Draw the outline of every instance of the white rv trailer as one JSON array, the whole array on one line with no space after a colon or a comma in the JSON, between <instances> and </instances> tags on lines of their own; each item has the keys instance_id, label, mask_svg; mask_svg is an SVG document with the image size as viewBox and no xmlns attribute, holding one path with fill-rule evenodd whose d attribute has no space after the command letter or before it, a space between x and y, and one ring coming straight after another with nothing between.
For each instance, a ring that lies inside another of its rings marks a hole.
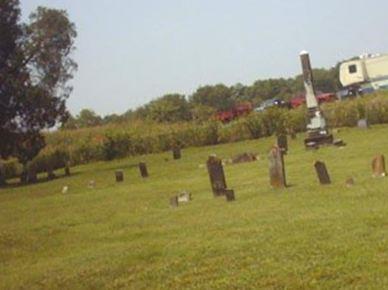
<instances>
[{"instance_id":1,"label":"white rv trailer","mask_svg":"<svg viewBox=\"0 0 388 290\"><path fill-rule=\"evenodd\" d=\"M362 87L373 87L374 90L383 89L388 89L388 54L380 54L378 55L364 55L356 59L344 62L340 66L340 80L341 84L345 87L357 86Z\"/></svg>"}]
</instances>

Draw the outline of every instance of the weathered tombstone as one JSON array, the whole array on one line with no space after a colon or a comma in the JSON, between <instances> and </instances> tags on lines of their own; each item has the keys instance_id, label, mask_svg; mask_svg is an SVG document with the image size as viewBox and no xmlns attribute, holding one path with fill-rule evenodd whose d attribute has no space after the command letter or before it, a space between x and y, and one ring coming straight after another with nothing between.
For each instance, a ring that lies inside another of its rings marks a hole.
<instances>
[{"instance_id":1,"label":"weathered tombstone","mask_svg":"<svg viewBox=\"0 0 388 290\"><path fill-rule=\"evenodd\" d=\"M192 199L191 193L189 193L185 191L183 192L182 193L178 195L178 203L187 203L191 201Z\"/></svg>"},{"instance_id":2,"label":"weathered tombstone","mask_svg":"<svg viewBox=\"0 0 388 290\"><path fill-rule=\"evenodd\" d=\"M36 183L38 181L36 168L34 164L30 164L28 167L27 174L27 182L30 183Z\"/></svg>"},{"instance_id":3,"label":"weathered tombstone","mask_svg":"<svg viewBox=\"0 0 388 290\"><path fill-rule=\"evenodd\" d=\"M269 158L269 167L270 183L273 188L282 188L286 187L286 177L285 172L283 155L279 147L278 146L274 146L271 150L268 156Z\"/></svg>"},{"instance_id":4,"label":"weathered tombstone","mask_svg":"<svg viewBox=\"0 0 388 290\"><path fill-rule=\"evenodd\" d=\"M321 185L331 184L330 176L329 176L325 163L320 161L316 161L314 165L319 181Z\"/></svg>"},{"instance_id":5,"label":"weathered tombstone","mask_svg":"<svg viewBox=\"0 0 388 290\"><path fill-rule=\"evenodd\" d=\"M48 161L47 165L46 163L47 178L48 180L52 180L56 178L54 177L56 177L54 173L53 166L52 166L50 161Z\"/></svg>"},{"instance_id":6,"label":"weathered tombstone","mask_svg":"<svg viewBox=\"0 0 388 290\"><path fill-rule=\"evenodd\" d=\"M147 178L148 176L148 172L146 164L147 163L141 162L140 161L139 166L140 173L143 178Z\"/></svg>"},{"instance_id":7,"label":"weathered tombstone","mask_svg":"<svg viewBox=\"0 0 388 290\"><path fill-rule=\"evenodd\" d=\"M70 164L67 160L65 163L65 174L66 176L70 176L71 172L70 174Z\"/></svg>"},{"instance_id":8,"label":"weathered tombstone","mask_svg":"<svg viewBox=\"0 0 388 290\"><path fill-rule=\"evenodd\" d=\"M94 180L90 180L88 184L88 188L90 189L94 189L96 185L95 181Z\"/></svg>"},{"instance_id":9,"label":"weathered tombstone","mask_svg":"<svg viewBox=\"0 0 388 290\"><path fill-rule=\"evenodd\" d=\"M69 187L68 186L64 186L62 189L62 194L67 194L69 189Z\"/></svg>"},{"instance_id":10,"label":"weathered tombstone","mask_svg":"<svg viewBox=\"0 0 388 290\"><path fill-rule=\"evenodd\" d=\"M222 162L222 160L218 158L214 155L210 155L207 162L207 167L213 194L216 197L224 195L225 191L227 187Z\"/></svg>"},{"instance_id":11,"label":"weathered tombstone","mask_svg":"<svg viewBox=\"0 0 388 290\"><path fill-rule=\"evenodd\" d=\"M373 174L374 177L381 177L386 176L385 159L384 155L380 155L382 154L375 156L375 157L372 162L372 166Z\"/></svg>"},{"instance_id":12,"label":"weathered tombstone","mask_svg":"<svg viewBox=\"0 0 388 290\"><path fill-rule=\"evenodd\" d=\"M174 147L172 151L173 151L173 158L174 160L178 160L181 159L181 149L178 147Z\"/></svg>"},{"instance_id":13,"label":"weathered tombstone","mask_svg":"<svg viewBox=\"0 0 388 290\"><path fill-rule=\"evenodd\" d=\"M2 162L0 162L0 187L6 185L6 175L4 166Z\"/></svg>"},{"instance_id":14,"label":"weathered tombstone","mask_svg":"<svg viewBox=\"0 0 388 290\"><path fill-rule=\"evenodd\" d=\"M224 193L226 197L226 199L228 202L235 201L235 195L234 190L226 189Z\"/></svg>"},{"instance_id":15,"label":"weathered tombstone","mask_svg":"<svg viewBox=\"0 0 388 290\"><path fill-rule=\"evenodd\" d=\"M355 185L355 181L351 176L350 178L346 179L345 183L347 187L351 187Z\"/></svg>"},{"instance_id":16,"label":"weathered tombstone","mask_svg":"<svg viewBox=\"0 0 388 290\"><path fill-rule=\"evenodd\" d=\"M116 170L115 173L116 182L123 182L124 180L124 174L123 170Z\"/></svg>"},{"instance_id":17,"label":"weathered tombstone","mask_svg":"<svg viewBox=\"0 0 388 290\"><path fill-rule=\"evenodd\" d=\"M170 203L171 207L175 208L179 206L178 197L179 196L175 196L170 198Z\"/></svg>"},{"instance_id":18,"label":"weathered tombstone","mask_svg":"<svg viewBox=\"0 0 388 290\"><path fill-rule=\"evenodd\" d=\"M367 129L369 128L369 124L367 119L361 119L359 120L358 120L357 124L358 128L363 129Z\"/></svg>"},{"instance_id":19,"label":"weathered tombstone","mask_svg":"<svg viewBox=\"0 0 388 290\"><path fill-rule=\"evenodd\" d=\"M287 154L288 150L288 144L287 135L279 135L277 138L277 145L280 149L283 154Z\"/></svg>"},{"instance_id":20,"label":"weathered tombstone","mask_svg":"<svg viewBox=\"0 0 388 290\"><path fill-rule=\"evenodd\" d=\"M235 164L248 162L252 162L257 160L256 154L250 153L244 152L246 153L239 154L233 157L231 161L231 163ZM229 160L227 160L227 163L229 163Z\"/></svg>"},{"instance_id":21,"label":"weathered tombstone","mask_svg":"<svg viewBox=\"0 0 388 290\"><path fill-rule=\"evenodd\" d=\"M296 133L294 129L290 128L288 131L288 133L290 136L292 140L296 139L297 135L296 137Z\"/></svg>"}]
</instances>

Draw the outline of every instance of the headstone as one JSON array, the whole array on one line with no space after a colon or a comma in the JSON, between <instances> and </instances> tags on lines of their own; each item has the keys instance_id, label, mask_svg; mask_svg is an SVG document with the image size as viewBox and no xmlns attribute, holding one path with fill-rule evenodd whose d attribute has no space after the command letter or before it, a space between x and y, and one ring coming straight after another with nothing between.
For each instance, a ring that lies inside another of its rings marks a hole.
<instances>
[{"instance_id":1,"label":"headstone","mask_svg":"<svg viewBox=\"0 0 388 290\"><path fill-rule=\"evenodd\" d=\"M66 176L70 176L71 172L70 174L70 164L67 160L65 163L65 174Z\"/></svg>"},{"instance_id":2,"label":"headstone","mask_svg":"<svg viewBox=\"0 0 388 290\"><path fill-rule=\"evenodd\" d=\"M364 130L369 128L369 124L367 119L362 119L358 120L357 124L358 128L363 129L364 129Z\"/></svg>"},{"instance_id":3,"label":"headstone","mask_svg":"<svg viewBox=\"0 0 388 290\"><path fill-rule=\"evenodd\" d=\"M279 135L277 138L277 145L280 149L283 154L287 154L288 150L288 144L287 135Z\"/></svg>"},{"instance_id":4,"label":"headstone","mask_svg":"<svg viewBox=\"0 0 388 290\"><path fill-rule=\"evenodd\" d=\"M235 195L234 190L226 189L224 193L226 197L226 199L228 202L235 201Z\"/></svg>"},{"instance_id":5,"label":"headstone","mask_svg":"<svg viewBox=\"0 0 388 290\"><path fill-rule=\"evenodd\" d=\"M6 185L6 176L5 169L3 163L0 162L0 187Z\"/></svg>"},{"instance_id":6,"label":"headstone","mask_svg":"<svg viewBox=\"0 0 388 290\"><path fill-rule=\"evenodd\" d=\"M88 188L93 189L94 189L96 184L94 180L90 180L88 184Z\"/></svg>"},{"instance_id":7,"label":"headstone","mask_svg":"<svg viewBox=\"0 0 388 290\"><path fill-rule=\"evenodd\" d=\"M237 155L232 158L232 163L234 164L250 162L256 161L257 159L256 155L252 153L244 153ZM229 160L227 160L228 162L226 163L229 163Z\"/></svg>"},{"instance_id":8,"label":"headstone","mask_svg":"<svg viewBox=\"0 0 388 290\"><path fill-rule=\"evenodd\" d=\"M170 203L171 207L175 208L179 206L178 197L179 196L175 196L170 198Z\"/></svg>"},{"instance_id":9,"label":"headstone","mask_svg":"<svg viewBox=\"0 0 388 290\"><path fill-rule=\"evenodd\" d=\"M178 199L178 203L187 203L191 201L192 199L191 193L185 192L181 192L183 193L179 194Z\"/></svg>"},{"instance_id":10,"label":"headstone","mask_svg":"<svg viewBox=\"0 0 388 290\"><path fill-rule=\"evenodd\" d=\"M46 163L47 178L48 180L52 180L55 179L56 176L55 176L53 168L49 160L47 164Z\"/></svg>"},{"instance_id":11,"label":"headstone","mask_svg":"<svg viewBox=\"0 0 388 290\"><path fill-rule=\"evenodd\" d=\"M286 187L286 177L285 172L283 155L279 147L278 146L274 146L271 150L268 156L269 158L269 167L270 183L273 188L282 188Z\"/></svg>"},{"instance_id":12,"label":"headstone","mask_svg":"<svg viewBox=\"0 0 388 290\"><path fill-rule=\"evenodd\" d=\"M293 141L294 140L295 140L297 136L296 137L296 133L294 129L290 128L288 131L288 133Z\"/></svg>"},{"instance_id":13,"label":"headstone","mask_svg":"<svg viewBox=\"0 0 388 290\"><path fill-rule=\"evenodd\" d=\"M173 156L174 160L178 160L181 159L181 149L178 147L177 147L173 149Z\"/></svg>"},{"instance_id":14,"label":"headstone","mask_svg":"<svg viewBox=\"0 0 388 290\"><path fill-rule=\"evenodd\" d=\"M148 176L148 172L146 164L147 163L141 162L140 161L139 166L140 173L143 178L147 178L149 175Z\"/></svg>"},{"instance_id":15,"label":"headstone","mask_svg":"<svg viewBox=\"0 0 388 290\"><path fill-rule=\"evenodd\" d=\"M353 178L351 176L350 178L346 179L345 183L347 187L351 187L355 185L355 182Z\"/></svg>"},{"instance_id":16,"label":"headstone","mask_svg":"<svg viewBox=\"0 0 388 290\"><path fill-rule=\"evenodd\" d=\"M38 180L37 175L36 168L34 164L30 164L28 167L27 174L27 182L30 183L36 183Z\"/></svg>"},{"instance_id":17,"label":"headstone","mask_svg":"<svg viewBox=\"0 0 388 290\"><path fill-rule=\"evenodd\" d=\"M321 185L331 184L330 176L329 176L325 163L320 161L316 161L314 165L319 181Z\"/></svg>"},{"instance_id":18,"label":"headstone","mask_svg":"<svg viewBox=\"0 0 388 290\"><path fill-rule=\"evenodd\" d=\"M385 159L384 155L380 155L382 154L375 156L375 157L372 162L372 166L373 174L374 177L381 177L386 176Z\"/></svg>"},{"instance_id":19,"label":"headstone","mask_svg":"<svg viewBox=\"0 0 388 290\"><path fill-rule=\"evenodd\" d=\"M115 173L116 182L123 182L124 180L124 174L123 170L116 170Z\"/></svg>"},{"instance_id":20,"label":"headstone","mask_svg":"<svg viewBox=\"0 0 388 290\"><path fill-rule=\"evenodd\" d=\"M207 162L207 167L213 194L216 197L224 195L224 193L227 187L223 168L221 159L218 158L214 155L210 155Z\"/></svg>"},{"instance_id":21,"label":"headstone","mask_svg":"<svg viewBox=\"0 0 388 290\"><path fill-rule=\"evenodd\" d=\"M69 189L69 187L68 186L64 186L62 189L62 194L67 194Z\"/></svg>"}]
</instances>

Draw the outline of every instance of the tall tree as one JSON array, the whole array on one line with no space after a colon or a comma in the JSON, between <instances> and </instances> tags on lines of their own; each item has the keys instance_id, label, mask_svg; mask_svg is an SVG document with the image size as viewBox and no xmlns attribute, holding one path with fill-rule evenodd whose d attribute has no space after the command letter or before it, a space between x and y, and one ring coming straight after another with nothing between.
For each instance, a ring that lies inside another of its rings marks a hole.
<instances>
[{"instance_id":1,"label":"tall tree","mask_svg":"<svg viewBox=\"0 0 388 290\"><path fill-rule=\"evenodd\" d=\"M65 11L39 7L30 17L30 22L26 24L20 23L20 8L18 0L0 0L0 136L0 153L2 158L7 158L14 155L24 164L38 154L45 144L41 131L52 127L64 121L68 115L64 104L72 89L67 83L72 78L72 74L76 68L76 63L69 57L74 48L74 40L76 33L74 24L70 22Z\"/></svg>"},{"instance_id":2,"label":"tall tree","mask_svg":"<svg viewBox=\"0 0 388 290\"><path fill-rule=\"evenodd\" d=\"M190 97L190 101L194 104L198 105L202 105L211 107L219 111L228 110L232 108L235 104L235 100L233 98L232 90L223 84L219 84L214 86L207 86L201 87Z\"/></svg>"}]
</instances>

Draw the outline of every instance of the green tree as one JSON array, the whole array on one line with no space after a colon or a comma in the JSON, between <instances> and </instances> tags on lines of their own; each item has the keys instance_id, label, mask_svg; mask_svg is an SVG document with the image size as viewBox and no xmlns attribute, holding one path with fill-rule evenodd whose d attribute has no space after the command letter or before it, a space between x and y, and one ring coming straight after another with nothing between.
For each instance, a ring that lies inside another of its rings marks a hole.
<instances>
[{"instance_id":1,"label":"green tree","mask_svg":"<svg viewBox=\"0 0 388 290\"><path fill-rule=\"evenodd\" d=\"M234 107L235 101L233 98L232 90L223 84L219 84L214 86L209 86L200 87L190 98L190 102L196 105L202 105L214 108L218 111L228 110Z\"/></svg>"},{"instance_id":2,"label":"green tree","mask_svg":"<svg viewBox=\"0 0 388 290\"><path fill-rule=\"evenodd\" d=\"M20 23L20 9L18 0L1 0L0 5L0 134L0 153L2 158L7 158L14 155L24 164L38 154L45 144L41 131L52 127L64 121L68 116L64 102L71 92L71 87L66 84L71 78L76 66L70 55L74 47L74 39L76 35L74 24L70 22L65 11L39 7L31 16L28 24Z\"/></svg>"},{"instance_id":3,"label":"green tree","mask_svg":"<svg viewBox=\"0 0 388 290\"><path fill-rule=\"evenodd\" d=\"M96 114L93 110L89 109L85 109L81 110L76 119L77 127L80 128L91 127L98 126L102 124L102 118Z\"/></svg>"},{"instance_id":4,"label":"green tree","mask_svg":"<svg viewBox=\"0 0 388 290\"><path fill-rule=\"evenodd\" d=\"M162 122L172 122L187 121L191 119L190 107L184 95L176 94L169 94L150 102L147 106L147 117L155 121Z\"/></svg>"}]
</instances>

